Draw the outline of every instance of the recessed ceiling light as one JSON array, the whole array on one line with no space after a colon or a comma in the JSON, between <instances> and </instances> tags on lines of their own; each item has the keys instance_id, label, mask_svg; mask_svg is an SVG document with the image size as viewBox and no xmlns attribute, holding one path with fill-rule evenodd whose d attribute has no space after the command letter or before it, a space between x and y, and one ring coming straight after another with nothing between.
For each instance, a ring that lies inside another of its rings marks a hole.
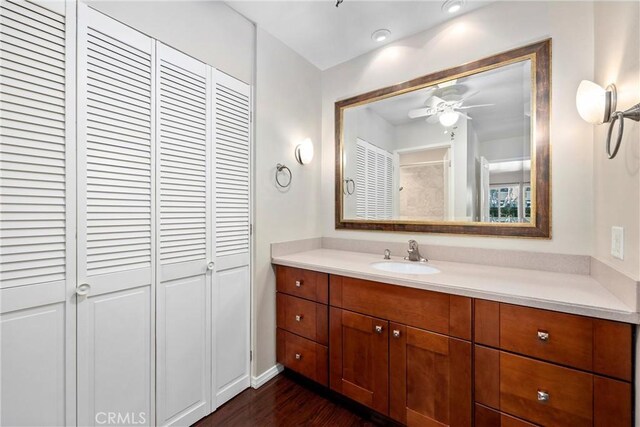
<instances>
[{"instance_id":1,"label":"recessed ceiling light","mask_svg":"<svg viewBox=\"0 0 640 427\"><path fill-rule=\"evenodd\" d=\"M442 7L442 10L452 14L457 12L461 9L464 4L464 0L447 0L443 3Z\"/></svg>"},{"instance_id":2,"label":"recessed ceiling light","mask_svg":"<svg viewBox=\"0 0 640 427\"><path fill-rule=\"evenodd\" d=\"M374 41L378 42L382 42L386 40L390 35L391 34L390 30L386 29L378 29L372 33L371 37Z\"/></svg>"}]
</instances>

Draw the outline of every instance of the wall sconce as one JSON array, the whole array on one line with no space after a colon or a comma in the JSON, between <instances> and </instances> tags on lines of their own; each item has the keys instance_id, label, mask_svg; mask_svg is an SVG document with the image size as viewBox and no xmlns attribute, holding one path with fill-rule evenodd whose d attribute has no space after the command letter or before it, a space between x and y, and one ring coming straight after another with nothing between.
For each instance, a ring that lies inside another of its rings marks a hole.
<instances>
[{"instance_id":1,"label":"wall sconce","mask_svg":"<svg viewBox=\"0 0 640 427\"><path fill-rule=\"evenodd\" d=\"M580 84L576 94L576 103L577 109L581 117L589 123L598 125L609 122L609 126L606 143L606 151L609 159L613 159L617 155L623 135L624 127L624 119L628 118L636 121L640 121L640 103L624 111L615 111L617 98L616 89L615 85L611 84L605 89L591 81L583 80ZM613 132L613 128L616 121L618 121L618 132L615 147L611 150L611 137Z\"/></svg>"},{"instance_id":2,"label":"wall sconce","mask_svg":"<svg viewBox=\"0 0 640 427\"><path fill-rule=\"evenodd\" d=\"M295 157L298 162L303 165L310 163L312 161L314 154L314 149L313 144L310 138L305 138L300 144L296 146L295 151Z\"/></svg>"}]
</instances>

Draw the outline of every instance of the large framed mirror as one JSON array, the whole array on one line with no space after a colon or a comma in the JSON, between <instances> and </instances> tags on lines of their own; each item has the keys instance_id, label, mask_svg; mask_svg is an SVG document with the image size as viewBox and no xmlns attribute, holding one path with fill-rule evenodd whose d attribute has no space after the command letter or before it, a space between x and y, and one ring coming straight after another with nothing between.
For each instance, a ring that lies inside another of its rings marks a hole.
<instances>
[{"instance_id":1,"label":"large framed mirror","mask_svg":"<svg viewBox=\"0 0 640 427\"><path fill-rule=\"evenodd\" d=\"M336 167L335 200L336 229L350 229L551 238L549 126L551 86L551 39L543 41L402 83L336 102L335 107Z\"/></svg>"}]
</instances>

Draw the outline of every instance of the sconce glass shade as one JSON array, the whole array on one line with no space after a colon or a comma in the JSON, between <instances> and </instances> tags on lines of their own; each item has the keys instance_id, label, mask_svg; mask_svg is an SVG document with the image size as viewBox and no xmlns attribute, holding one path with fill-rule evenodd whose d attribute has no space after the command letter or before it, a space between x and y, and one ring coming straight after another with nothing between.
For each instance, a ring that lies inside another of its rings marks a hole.
<instances>
[{"instance_id":1,"label":"sconce glass shade","mask_svg":"<svg viewBox=\"0 0 640 427\"><path fill-rule=\"evenodd\" d=\"M576 95L576 107L582 119L592 124L601 124L609 121L611 117L611 113L615 108L615 88L612 84L605 89L597 84L587 80L583 80L579 86Z\"/></svg>"},{"instance_id":2,"label":"sconce glass shade","mask_svg":"<svg viewBox=\"0 0 640 427\"><path fill-rule=\"evenodd\" d=\"M303 165L310 163L312 161L314 154L314 149L313 144L310 138L305 138L297 147L296 145L295 154L296 160Z\"/></svg>"},{"instance_id":3,"label":"sconce glass shade","mask_svg":"<svg viewBox=\"0 0 640 427\"><path fill-rule=\"evenodd\" d=\"M447 127L453 126L458 120L459 119L459 115L456 111L448 110L450 111L445 111L439 115L438 119L442 126Z\"/></svg>"}]
</instances>

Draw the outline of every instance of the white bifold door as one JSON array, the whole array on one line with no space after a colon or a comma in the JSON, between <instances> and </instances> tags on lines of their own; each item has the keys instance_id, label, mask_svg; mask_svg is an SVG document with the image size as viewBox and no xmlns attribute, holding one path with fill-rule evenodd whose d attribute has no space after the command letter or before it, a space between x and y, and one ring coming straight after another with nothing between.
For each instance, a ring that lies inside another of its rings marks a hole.
<instances>
[{"instance_id":1,"label":"white bifold door","mask_svg":"<svg viewBox=\"0 0 640 427\"><path fill-rule=\"evenodd\" d=\"M39 426L75 424L75 240L75 141L74 136L75 4L60 2L34 2L1 0L0 5L0 426Z\"/></svg>"},{"instance_id":2,"label":"white bifold door","mask_svg":"<svg viewBox=\"0 0 640 427\"><path fill-rule=\"evenodd\" d=\"M159 260L157 298L157 377L158 425L189 425L211 412L211 293L214 264L212 239L213 219L211 104L211 68L184 54L158 43L156 60L157 122L157 151L156 155L159 244Z\"/></svg>"},{"instance_id":3,"label":"white bifold door","mask_svg":"<svg viewBox=\"0 0 640 427\"><path fill-rule=\"evenodd\" d=\"M118 424L155 424L155 379L155 276L156 250L155 171L153 165L156 147L155 114L155 42L150 38L83 5L78 5L78 12L78 234L77 366L78 372L78 424L83 426L102 424L114 413Z\"/></svg>"},{"instance_id":4,"label":"white bifold door","mask_svg":"<svg viewBox=\"0 0 640 427\"><path fill-rule=\"evenodd\" d=\"M251 138L250 97L250 86L219 71L214 72L215 171L215 277L213 291L214 378L213 383L215 402L218 407L250 385L250 172L250 142Z\"/></svg>"}]
</instances>

